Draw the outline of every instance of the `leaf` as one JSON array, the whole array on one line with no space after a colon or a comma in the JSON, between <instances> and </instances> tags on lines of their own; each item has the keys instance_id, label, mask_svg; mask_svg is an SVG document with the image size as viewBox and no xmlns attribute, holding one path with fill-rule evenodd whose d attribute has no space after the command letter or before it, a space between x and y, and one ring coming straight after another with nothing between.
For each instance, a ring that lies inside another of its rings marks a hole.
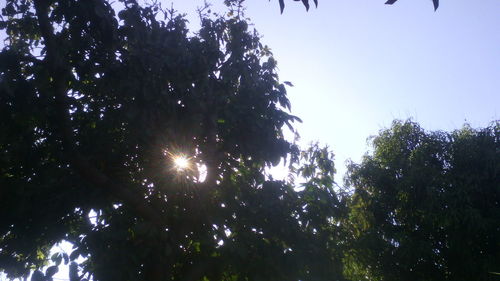
<instances>
[{"instance_id":1,"label":"leaf","mask_svg":"<svg viewBox=\"0 0 500 281\"><path fill-rule=\"evenodd\" d=\"M40 271L39 270L35 270L32 275L31 277L31 281L44 281L45 279L45 278L44 274Z\"/></svg>"},{"instance_id":2,"label":"leaf","mask_svg":"<svg viewBox=\"0 0 500 281\"><path fill-rule=\"evenodd\" d=\"M45 273L46 277L51 277L56 273L58 272L58 266L54 266L56 265L52 266L51 266L47 268Z\"/></svg>"},{"instance_id":3,"label":"leaf","mask_svg":"<svg viewBox=\"0 0 500 281\"><path fill-rule=\"evenodd\" d=\"M435 12L438 9L439 5L439 0L433 0L433 4ZM389 0L384 3L390 5L391 5L395 3L396 2L398 1L396 0ZM315 1L316 3L316 0Z\"/></svg>"},{"instance_id":4,"label":"leaf","mask_svg":"<svg viewBox=\"0 0 500 281\"><path fill-rule=\"evenodd\" d=\"M69 259L72 261L78 258L80 254L78 249L75 250L70 254Z\"/></svg>"},{"instance_id":5,"label":"leaf","mask_svg":"<svg viewBox=\"0 0 500 281\"><path fill-rule=\"evenodd\" d=\"M282 14L283 12L285 7L284 0L279 0L280 10Z\"/></svg>"},{"instance_id":6,"label":"leaf","mask_svg":"<svg viewBox=\"0 0 500 281\"><path fill-rule=\"evenodd\" d=\"M309 11L309 0L302 0L302 5L303 3L306 8L306 11Z\"/></svg>"},{"instance_id":7,"label":"leaf","mask_svg":"<svg viewBox=\"0 0 500 281\"><path fill-rule=\"evenodd\" d=\"M16 10L14 8L13 3L8 3L10 4L7 4L5 8L3 9L5 9L5 13L9 15L12 15L16 13Z\"/></svg>"},{"instance_id":8,"label":"leaf","mask_svg":"<svg viewBox=\"0 0 500 281\"><path fill-rule=\"evenodd\" d=\"M310 10L309 9L309 0L302 0L302 2L306 8L306 11Z\"/></svg>"},{"instance_id":9,"label":"leaf","mask_svg":"<svg viewBox=\"0 0 500 281\"><path fill-rule=\"evenodd\" d=\"M77 263L73 262L71 262L69 266L69 277L70 281L77 281L79 280L78 271L78 267Z\"/></svg>"},{"instance_id":10,"label":"leaf","mask_svg":"<svg viewBox=\"0 0 500 281\"><path fill-rule=\"evenodd\" d=\"M434 10L436 11L438 9L439 5L439 0L433 0Z\"/></svg>"},{"instance_id":11,"label":"leaf","mask_svg":"<svg viewBox=\"0 0 500 281\"><path fill-rule=\"evenodd\" d=\"M59 266L60 265L62 261L62 257L61 253L56 253L52 255L50 259L52 259L50 260L56 264L56 266Z\"/></svg>"},{"instance_id":12,"label":"leaf","mask_svg":"<svg viewBox=\"0 0 500 281\"><path fill-rule=\"evenodd\" d=\"M67 253L63 253L62 255L64 260L64 263L66 266L69 262L69 257Z\"/></svg>"}]
</instances>

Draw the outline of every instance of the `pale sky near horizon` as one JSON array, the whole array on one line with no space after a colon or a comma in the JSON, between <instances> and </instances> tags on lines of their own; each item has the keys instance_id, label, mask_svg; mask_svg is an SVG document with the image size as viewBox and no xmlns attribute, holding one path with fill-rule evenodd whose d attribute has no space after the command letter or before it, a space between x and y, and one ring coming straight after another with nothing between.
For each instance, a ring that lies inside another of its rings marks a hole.
<instances>
[{"instance_id":1,"label":"pale sky near horizon","mask_svg":"<svg viewBox=\"0 0 500 281\"><path fill-rule=\"evenodd\" d=\"M384 5L385 0L319 0L318 8L312 7L307 13L300 2L287 1L284 13L280 16L278 0L246 0L246 14L263 37L261 41L271 48L278 62L280 79L284 81L290 81L296 86L288 89L293 114L298 116L304 121L298 127L303 145L315 140L329 145L336 155L336 164L339 174L336 181L341 182L341 176L345 171L344 161L350 158L357 163L368 149L366 138L391 125L392 120L412 118L428 130L452 130L460 128L466 122L475 127L486 127L492 120L499 120L500 92L500 0L485 0L477 2L463 0L441 1L441 7L434 13L431 0L400 0L392 6ZM203 0L177 1L162 0L168 7L173 1L175 9L187 14L191 22L196 22L194 8L202 5ZM213 0L215 10L220 10L222 0Z\"/></svg>"}]
</instances>

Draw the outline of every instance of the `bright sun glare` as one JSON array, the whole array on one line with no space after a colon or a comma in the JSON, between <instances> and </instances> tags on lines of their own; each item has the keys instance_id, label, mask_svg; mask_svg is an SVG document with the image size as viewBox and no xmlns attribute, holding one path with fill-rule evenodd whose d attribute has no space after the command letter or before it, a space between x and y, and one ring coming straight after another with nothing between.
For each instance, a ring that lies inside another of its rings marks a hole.
<instances>
[{"instance_id":1,"label":"bright sun glare","mask_svg":"<svg viewBox=\"0 0 500 281\"><path fill-rule=\"evenodd\" d=\"M189 167L189 163L188 159L184 156L176 156L174 159L174 163L175 167L179 170L183 170Z\"/></svg>"}]
</instances>

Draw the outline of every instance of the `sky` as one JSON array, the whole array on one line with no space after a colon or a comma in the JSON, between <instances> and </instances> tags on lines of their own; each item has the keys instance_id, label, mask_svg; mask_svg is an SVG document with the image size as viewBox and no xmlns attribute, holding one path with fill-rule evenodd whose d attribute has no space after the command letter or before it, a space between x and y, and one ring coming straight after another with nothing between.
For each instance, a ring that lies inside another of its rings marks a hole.
<instances>
[{"instance_id":1,"label":"sky","mask_svg":"<svg viewBox=\"0 0 500 281\"><path fill-rule=\"evenodd\" d=\"M500 109L500 1L441 0L441 7L435 13L430 0L400 0L391 6L384 4L385 0L319 0L319 6L306 12L301 2L284 1L288 5L280 16L278 0L246 0L246 14L263 37L261 41L269 46L278 62L280 79L295 84L288 91L292 106L292 113L302 119L303 123L297 126L303 145L315 140L327 145L335 152L339 183L345 171L345 162L348 158L358 163L369 148L367 138L390 126L392 120L412 118L428 130L458 130L466 122L475 127L487 126L491 121L499 119ZM193 0L189 1L173 1L174 9L187 13L194 27L196 22L193 11L204 1ZM214 1L214 9L220 9L222 1ZM173 2L162 0L168 5Z\"/></svg>"}]
</instances>

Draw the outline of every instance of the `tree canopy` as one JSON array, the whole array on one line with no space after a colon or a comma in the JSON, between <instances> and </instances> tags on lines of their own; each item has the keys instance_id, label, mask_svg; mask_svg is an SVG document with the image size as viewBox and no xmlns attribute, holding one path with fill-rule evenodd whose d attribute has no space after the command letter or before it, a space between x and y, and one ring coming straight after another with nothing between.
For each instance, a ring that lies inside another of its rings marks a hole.
<instances>
[{"instance_id":1,"label":"tree canopy","mask_svg":"<svg viewBox=\"0 0 500 281\"><path fill-rule=\"evenodd\" d=\"M80 1L8 0L0 26L8 35L7 43L0 53L0 182L2 203L0 207L0 268L12 278L23 276L48 264L50 248L63 239L73 244L73 252L53 255L54 264L44 272L36 270L31 280L50 280L61 262L70 263L70 281L87 279L100 280L342 280L341 256L334 242L339 233L332 219L344 209L333 188L333 165L330 152L319 147L300 153L297 147L283 138L283 126L291 127L298 118L289 114L290 105L284 84L279 82L274 58L245 21L237 17L227 18L201 14L202 28L190 36L184 18L154 5L141 6L134 0L119 1L115 7L103 0ZM286 159L306 182L300 192L294 182L273 180L264 170ZM183 167L173 165L178 157L184 157ZM74 262L79 257L86 259L80 265Z\"/></svg>"},{"instance_id":2,"label":"tree canopy","mask_svg":"<svg viewBox=\"0 0 500 281\"><path fill-rule=\"evenodd\" d=\"M371 280L419 280L454 280L499 280L492 272L498 272L500 263L500 150L500 125L497 121L487 128L475 130L467 126L452 133L424 131L419 125L411 121L403 122L396 121L391 128L383 131L373 139L374 154L365 156L361 164L349 165L348 185L355 190L351 199L349 221L353 242L347 255L346 271L352 274L352 280L359 280L371 275Z\"/></svg>"}]
</instances>

